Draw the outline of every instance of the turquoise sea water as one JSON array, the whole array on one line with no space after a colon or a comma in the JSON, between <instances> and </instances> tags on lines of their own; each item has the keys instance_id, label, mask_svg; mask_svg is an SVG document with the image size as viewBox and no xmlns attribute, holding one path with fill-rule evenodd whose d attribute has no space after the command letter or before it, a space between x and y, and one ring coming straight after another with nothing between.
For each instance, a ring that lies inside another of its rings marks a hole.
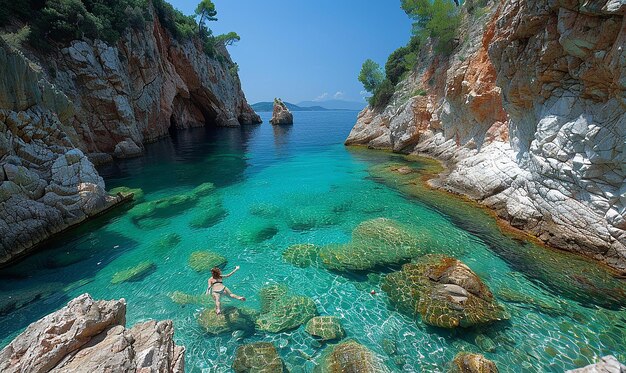
<instances>
[{"instance_id":1,"label":"turquoise sea water","mask_svg":"<svg viewBox=\"0 0 626 373\"><path fill-rule=\"evenodd\" d=\"M147 156L100 168L109 188L124 186L143 189L147 201L188 193L202 183L212 182L218 189L171 217L160 220L155 228L135 225L127 208L108 215L52 241L44 250L0 272L0 340L3 347L33 321L57 309L77 295L87 292L97 299L125 298L128 304L127 325L151 319L174 319L177 343L185 346L187 372L229 372L237 345L257 341L273 341L291 372L311 372L324 348L301 328L284 333L227 334L215 337L206 334L196 320L203 306L175 304L169 296L176 290L195 295L205 292L208 274L194 272L187 264L191 252L208 249L227 257L226 272L239 265L242 269L224 282L234 292L247 298L246 307L259 308L258 293L263 286L278 283L287 285L293 293L312 297L320 314L339 316L348 335L380 355L392 371L443 372L459 350L483 353L504 372L556 372L592 363L600 356L612 354L626 361L626 310L623 303L626 284L594 264L577 256L549 251L517 238L503 235L482 210L443 194L407 191L397 180L386 180L375 169L389 163L406 164L416 169L425 165L389 153L345 148L342 143L356 119L356 112L296 112L294 127L271 127L268 113L262 113L265 124L235 129L196 129L178 132L171 138L147 146ZM318 267L298 268L284 261L281 254L288 246L300 243L323 245L349 242L353 228L363 221L384 217L430 235L428 251L453 255L466 263L481 277L512 316L510 320L485 327L451 331L431 327L393 310L380 286L380 275L393 269L383 269L370 274L341 275ZM153 261L155 269L136 281L111 285L113 274L145 261ZM218 200L226 210L217 223L207 228L191 228L189 222ZM169 234L179 234L181 241L169 248L160 243ZM398 352L389 356L383 348L384 340L395 341ZM242 306L241 302L225 300L225 305Z\"/></svg>"}]
</instances>

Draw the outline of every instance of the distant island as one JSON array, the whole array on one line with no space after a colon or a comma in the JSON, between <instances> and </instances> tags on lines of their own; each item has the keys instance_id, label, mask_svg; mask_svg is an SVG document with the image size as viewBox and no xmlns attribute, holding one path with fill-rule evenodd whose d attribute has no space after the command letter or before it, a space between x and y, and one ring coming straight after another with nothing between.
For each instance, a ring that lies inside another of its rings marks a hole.
<instances>
[{"instance_id":1,"label":"distant island","mask_svg":"<svg viewBox=\"0 0 626 373\"><path fill-rule=\"evenodd\" d=\"M290 111L328 111L332 110L353 111L361 111L366 105L366 103L362 103L338 100L318 101L304 101L297 104L293 104L285 101L284 103ZM271 112L273 109L273 102L259 102L251 105L255 112Z\"/></svg>"}]
</instances>

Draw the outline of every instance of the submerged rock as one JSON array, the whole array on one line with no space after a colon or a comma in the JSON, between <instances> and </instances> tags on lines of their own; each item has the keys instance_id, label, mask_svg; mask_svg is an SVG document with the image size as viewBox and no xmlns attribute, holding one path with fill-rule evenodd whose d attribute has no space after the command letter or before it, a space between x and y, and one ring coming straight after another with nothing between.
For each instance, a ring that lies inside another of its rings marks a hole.
<instances>
[{"instance_id":1,"label":"submerged rock","mask_svg":"<svg viewBox=\"0 0 626 373\"><path fill-rule=\"evenodd\" d=\"M210 295L206 294L193 295L178 291L169 294L170 299L175 303L182 305L187 305L189 304L205 306L210 306L214 305L214 299Z\"/></svg>"},{"instance_id":2,"label":"submerged rock","mask_svg":"<svg viewBox=\"0 0 626 373\"><path fill-rule=\"evenodd\" d=\"M275 205L267 203L255 203L250 206L249 209L250 214L256 216L264 218L273 218L280 214L280 208Z\"/></svg>"},{"instance_id":3,"label":"submerged rock","mask_svg":"<svg viewBox=\"0 0 626 373\"><path fill-rule=\"evenodd\" d=\"M190 220L189 225L192 228L208 228L216 224L222 220L227 214L227 212L220 203L210 206L206 206Z\"/></svg>"},{"instance_id":4,"label":"submerged rock","mask_svg":"<svg viewBox=\"0 0 626 373\"><path fill-rule=\"evenodd\" d=\"M256 325L259 330L276 333L296 328L317 315L317 308L313 299L308 297L289 294L288 289L285 285L271 285L260 290L261 315L256 321Z\"/></svg>"},{"instance_id":5,"label":"submerged rock","mask_svg":"<svg viewBox=\"0 0 626 373\"><path fill-rule=\"evenodd\" d=\"M311 335L318 338L323 341L341 339L345 336L345 332L338 318L333 316L317 316L310 319L305 326L305 331Z\"/></svg>"},{"instance_id":6,"label":"submerged rock","mask_svg":"<svg viewBox=\"0 0 626 373\"><path fill-rule=\"evenodd\" d=\"M498 373L498 369L495 363L485 358L484 355L461 352L456 355L452 363L451 373Z\"/></svg>"},{"instance_id":7,"label":"submerged rock","mask_svg":"<svg viewBox=\"0 0 626 373\"><path fill-rule=\"evenodd\" d=\"M457 259L441 255L427 255L412 263L403 265L402 270L387 275L382 284L382 288L388 295L391 302L396 305L401 312L411 315L420 314L424 322L431 325L447 328L464 327L488 323L508 318L504 308L498 304L488 288L471 269Z\"/></svg>"},{"instance_id":8,"label":"submerged rock","mask_svg":"<svg viewBox=\"0 0 626 373\"><path fill-rule=\"evenodd\" d=\"M237 348L232 368L236 373L280 373L284 371L283 361L279 356L277 351L273 344L268 342L258 342L240 346Z\"/></svg>"},{"instance_id":9,"label":"submerged rock","mask_svg":"<svg viewBox=\"0 0 626 373\"><path fill-rule=\"evenodd\" d=\"M580 368L571 370L567 370L566 373L626 373L626 365L621 364L614 356L610 355L601 358L598 363L593 364Z\"/></svg>"},{"instance_id":10,"label":"submerged rock","mask_svg":"<svg viewBox=\"0 0 626 373\"><path fill-rule=\"evenodd\" d=\"M111 284L118 284L124 282L128 282L137 281L141 280L156 270L156 264L150 261L144 261L133 267L128 268L122 271L120 271L114 274L111 280Z\"/></svg>"},{"instance_id":11,"label":"submerged rock","mask_svg":"<svg viewBox=\"0 0 626 373\"><path fill-rule=\"evenodd\" d=\"M238 237L243 243L250 244L257 244L272 238L276 235L279 231L277 227L274 223L261 220L251 220L251 221L244 223L244 227L238 231Z\"/></svg>"},{"instance_id":12,"label":"submerged rock","mask_svg":"<svg viewBox=\"0 0 626 373\"><path fill-rule=\"evenodd\" d=\"M302 268L317 264L319 260L319 255L320 247L316 246L315 244L298 244L289 246L282 254L284 260L298 267L302 267Z\"/></svg>"},{"instance_id":13,"label":"submerged rock","mask_svg":"<svg viewBox=\"0 0 626 373\"><path fill-rule=\"evenodd\" d=\"M196 196L197 197L201 197L206 196L214 192L216 188L214 184L209 182L208 182L201 184L192 190L192 194Z\"/></svg>"},{"instance_id":14,"label":"submerged rock","mask_svg":"<svg viewBox=\"0 0 626 373\"><path fill-rule=\"evenodd\" d=\"M385 373L390 371L384 364L381 358L364 346L352 340L349 340L333 346L328 346L325 350L320 360L320 364L315 368L314 373L320 373L350 372L369 373Z\"/></svg>"},{"instance_id":15,"label":"submerged rock","mask_svg":"<svg viewBox=\"0 0 626 373\"><path fill-rule=\"evenodd\" d=\"M205 272L210 270L215 267L223 267L227 263L227 259L221 255L211 251L196 251L191 254L188 260L188 264L190 268L197 272Z\"/></svg>"},{"instance_id":16,"label":"submerged rock","mask_svg":"<svg viewBox=\"0 0 626 373\"><path fill-rule=\"evenodd\" d=\"M340 271L370 271L377 267L405 262L417 256L422 255L424 251L421 247L419 237L411 232L405 227L393 220L385 218L379 218L362 222L352 231L352 241L346 244L325 246L319 253L323 264L329 269Z\"/></svg>"},{"instance_id":17,"label":"submerged rock","mask_svg":"<svg viewBox=\"0 0 626 373\"><path fill-rule=\"evenodd\" d=\"M194 206L198 202L198 197L193 194L183 194L167 197L153 201L145 202L135 206L128 212L133 222L141 228L142 221L148 219L165 219L177 215Z\"/></svg>"},{"instance_id":18,"label":"submerged rock","mask_svg":"<svg viewBox=\"0 0 626 373\"><path fill-rule=\"evenodd\" d=\"M0 299L0 316L3 316L27 306L32 303L51 295L63 289L63 283L48 283L46 284L39 284L35 286L27 288L14 289L9 292L3 291L3 295Z\"/></svg>"},{"instance_id":19,"label":"submerged rock","mask_svg":"<svg viewBox=\"0 0 626 373\"><path fill-rule=\"evenodd\" d=\"M117 187L110 190L109 189L109 194L113 196L115 196L121 193L124 196L131 194L133 194L133 201L137 203L142 202L144 198L144 193L142 189L140 188L133 188L127 187L121 186L123 187Z\"/></svg>"},{"instance_id":20,"label":"submerged rock","mask_svg":"<svg viewBox=\"0 0 626 373\"><path fill-rule=\"evenodd\" d=\"M270 122L273 125L293 125L293 114L289 111L287 107L281 99L274 99L273 112Z\"/></svg>"},{"instance_id":21,"label":"submerged rock","mask_svg":"<svg viewBox=\"0 0 626 373\"><path fill-rule=\"evenodd\" d=\"M173 248L179 244L181 242L182 238L179 234L175 233L169 233L162 235L158 242L158 248L163 251L165 251Z\"/></svg>"},{"instance_id":22,"label":"submerged rock","mask_svg":"<svg viewBox=\"0 0 626 373\"><path fill-rule=\"evenodd\" d=\"M300 207L289 212L286 218L286 221L289 228L295 231L304 231L322 227L334 225L339 222L339 215L331 212L321 206L309 206L305 207Z\"/></svg>"},{"instance_id":23,"label":"submerged rock","mask_svg":"<svg viewBox=\"0 0 626 373\"><path fill-rule=\"evenodd\" d=\"M0 371L8 373L27 372L45 372L53 370L57 372L81 372L102 373L111 371L154 372L165 372L184 373L184 347L175 345L173 338L173 326L170 320L158 322L150 321L136 325L130 329L125 329L126 304L124 299L108 301L95 301L86 293L71 301L63 308L31 324L7 346L0 351Z\"/></svg>"},{"instance_id":24,"label":"submerged rock","mask_svg":"<svg viewBox=\"0 0 626 373\"><path fill-rule=\"evenodd\" d=\"M253 334L255 327L255 320L258 315L257 311L244 308L238 308L230 306L222 307L221 315L216 314L215 308L206 309L202 311L198 317L198 322L208 334L215 335L230 333L237 330L243 331L244 333Z\"/></svg>"}]
</instances>

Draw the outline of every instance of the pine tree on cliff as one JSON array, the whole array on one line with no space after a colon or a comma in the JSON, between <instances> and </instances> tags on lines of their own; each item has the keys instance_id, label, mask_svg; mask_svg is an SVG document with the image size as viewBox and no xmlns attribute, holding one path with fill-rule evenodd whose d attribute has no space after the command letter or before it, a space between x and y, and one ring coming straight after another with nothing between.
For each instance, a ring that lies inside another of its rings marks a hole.
<instances>
[{"instance_id":1,"label":"pine tree on cliff","mask_svg":"<svg viewBox=\"0 0 626 373\"><path fill-rule=\"evenodd\" d=\"M207 21L217 21L216 17L217 13L214 3L210 0L202 0L198 5L195 11L195 14L200 17L199 24L199 29L201 30L206 27L204 23Z\"/></svg>"}]
</instances>

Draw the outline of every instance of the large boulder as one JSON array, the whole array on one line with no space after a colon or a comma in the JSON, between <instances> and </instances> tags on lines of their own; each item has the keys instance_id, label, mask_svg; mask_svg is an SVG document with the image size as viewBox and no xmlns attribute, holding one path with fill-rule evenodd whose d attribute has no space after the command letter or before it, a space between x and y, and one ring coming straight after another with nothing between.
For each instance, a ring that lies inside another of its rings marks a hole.
<instances>
[{"instance_id":1,"label":"large boulder","mask_svg":"<svg viewBox=\"0 0 626 373\"><path fill-rule=\"evenodd\" d=\"M427 255L411 263L405 264L400 271L386 275L381 288L387 293L392 304L396 305L400 311L412 316L419 314L425 323L444 328L467 327L488 323L509 318L503 307L499 305L488 288L473 271L459 260L442 255Z\"/></svg>"},{"instance_id":2,"label":"large boulder","mask_svg":"<svg viewBox=\"0 0 626 373\"><path fill-rule=\"evenodd\" d=\"M306 243L308 244L297 244L289 246L282 254L284 260L289 263L302 268L317 264L319 260L319 252L320 248L316 245Z\"/></svg>"},{"instance_id":3,"label":"large boulder","mask_svg":"<svg viewBox=\"0 0 626 373\"><path fill-rule=\"evenodd\" d=\"M419 236L411 232L408 228L393 220L385 218L379 218L362 222L352 231L352 241L345 244L325 246L320 252L322 263L329 269L342 272L365 271L371 271L378 267L406 262L424 253Z\"/></svg>"},{"instance_id":4,"label":"large boulder","mask_svg":"<svg viewBox=\"0 0 626 373\"><path fill-rule=\"evenodd\" d=\"M498 369L495 363L485 358L484 355L461 352L456 355L452 363L450 373L498 373Z\"/></svg>"},{"instance_id":5,"label":"large boulder","mask_svg":"<svg viewBox=\"0 0 626 373\"><path fill-rule=\"evenodd\" d=\"M277 333L293 329L302 325L318 314L314 300L308 297L289 294L288 289L283 285L271 285L260 290L261 314L256 321L257 328L263 331Z\"/></svg>"},{"instance_id":6,"label":"large boulder","mask_svg":"<svg viewBox=\"0 0 626 373\"><path fill-rule=\"evenodd\" d=\"M333 373L348 372L371 373L385 373L390 371L384 364L381 358L364 346L352 340L349 340L336 345L327 347L322 356L319 365L314 369L315 373Z\"/></svg>"},{"instance_id":7,"label":"large boulder","mask_svg":"<svg viewBox=\"0 0 626 373\"><path fill-rule=\"evenodd\" d=\"M217 253L210 251L196 251L191 254L188 260L188 264L194 271L199 272L205 272L210 270L215 267L223 267L227 263L227 259L221 255Z\"/></svg>"},{"instance_id":8,"label":"large boulder","mask_svg":"<svg viewBox=\"0 0 626 373\"><path fill-rule=\"evenodd\" d=\"M237 348L236 353L232 367L236 373L281 373L285 371L283 362L273 344L268 342L258 342L240 346Z\"/></svg>"},{"instance_id":9,"label":"large boulder","mask_svg":"<svg viewBox=\"0 0 626 373\"><path fill-rule=\"evenodd\" d=\"M316 316L308 321L305 327L305 331L311 335L323 341L341 339L345 336L345 332L338 318L333 316Z\"/></svg>"},{"instance_id":10,"label":"large boulder","mask_svg":"<svg viewBox=\"0 0 626 373\"><path fill-rule=\"evenodd\" d=\"M71 301L63 308L33 323L0 352L0 371L8 373L78 372L101 373L114 371L153 372L165 372L180 373L184 372L184 347L175 345L173 338L173 326L171 321L150 321L136 325L130 329L124 328L126 307L125 300L95 301L86 293Z\"/></svg>"},{"instance_id":11,"label":"large boulder","mask_svg":"<svg viewBox=\"0 0 626 373\"><path fill-rule=\"evenodd\" d=\"M612 355L607 355L609 356L602 357L600 361L596 363L580 368L566 371L566 373L626 373L626 366L622 364Z\"/></svg>"},{"instance_id":12,"label":"large boulder","mask_svg":"<svg viewBox=\"0 0 626 373\"><path fill-rule=\"evenodd\" d=\"M222 312L218 315L216 312L215 308L207 309L203 310L198 317L198 322L207 333L213 335L228 333L238 330L251 334L254 332L255 326L255 320L258 315L256 311L244 308L239 308L228 306L222 308Z\"/></svg>"},{"instance_id":13,"label":"large boulder","mask_svg":"<svg viewBox=\"0 0 626 373\"><path fill-rule=\"evenodd\" d=\"M269 122L273 125L293 125L293 115L288 109L284 102L280 99L275 99L274 102L272 118Z\"/></svg>"}]
</instances>

